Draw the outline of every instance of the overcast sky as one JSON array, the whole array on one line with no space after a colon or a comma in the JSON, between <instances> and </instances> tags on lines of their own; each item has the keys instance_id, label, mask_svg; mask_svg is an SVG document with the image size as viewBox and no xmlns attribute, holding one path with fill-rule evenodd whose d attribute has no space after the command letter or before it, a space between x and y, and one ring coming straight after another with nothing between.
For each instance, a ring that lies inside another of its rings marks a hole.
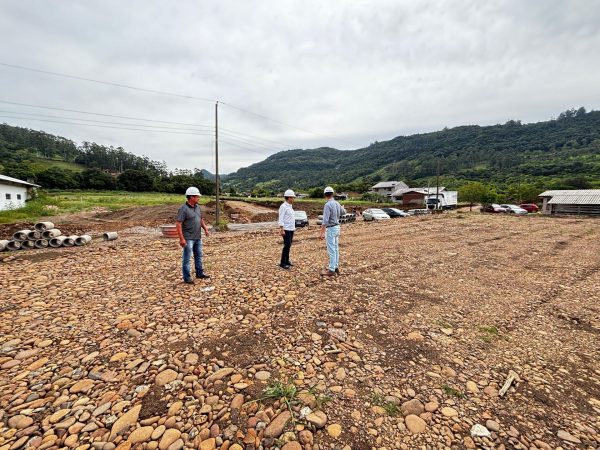
<instances>
[{"instance_id":1,"label":"overcast sky","mask_svg":"<svg viewBox=\"0 0 600 450\"><path fill-rule=\"evenodd\" d=\"M600 108L600 0L433 1L369 0L364 1L282 0L263 1L229 0L201 1L109 0L4 0L0 1L0 62L226 102L295 127L286 126L221 105L219 126L242 134L224 135L220 147L220 170L225 173L261 160L280 149L328 146L353 150L392 137L465 124L494 124L517 118L525 122L544 121L571 107ZM211 127L214 123L214 103L135 91L0 66L0 100L172 122L192 123ZM191 129L185 125L164 124L32 108L0 103L0 116L24 117L28 113L56 117L0 118L0 122L43 130L81 142L85 140L114 146L167 163L170 168L205 168L214 172L213 137L173 129L170 134L59 123L83 118L129 125L102 124L130 128L132 123ZM211 134L210 128L197 127L194 133Z\"/></svg>"}]
</instances>

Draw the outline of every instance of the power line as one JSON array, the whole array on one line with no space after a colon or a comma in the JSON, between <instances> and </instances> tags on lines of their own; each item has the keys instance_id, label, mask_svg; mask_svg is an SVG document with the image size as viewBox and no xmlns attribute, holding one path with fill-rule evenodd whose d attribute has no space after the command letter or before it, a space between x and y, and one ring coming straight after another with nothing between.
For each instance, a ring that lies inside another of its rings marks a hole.
<instances>
[{"instance_id":1,"label":"power line","mask_svg":"<svg viewBox=\"0 0 600 450\"><path fill-rule=\"evenodd\" d=\"M28 71L72 79L90 82L134 90L143 92L189 99L209 102L213 103L217 101L224 105L242 112L294 129L320 137L324 136L309 130L295 126L249 110L218 100L175 93L157 90L144 88L118 83L99 80L57 72L34 68L19 65L0 62L0 66L21 70Z\"/></svg>"},{"instance_id":2,"label":"power line","mask_svg":"<svg viewBox=\"0 0 600 450\"><path fill-rule=\"evenodd\" d=\"M159 133L178 134L185 135L208 136L212 136L212 133L187 132L169 131L164 130L144 129L124 127L113 126L109 125L91 124L83 123L77 123L44 119L31 118L23 117L19 117L4 115L0 115L0 117L6 118L10 118L20 120L24 120L22 119L37 121L55 123L73 125L93 126L94 127L117 129L134 131L138 131Z\"/></svg>"},{"instance_id":3,"label":"power line","mask_svg":"<svg viewBox=\"0 0 600 450\"><path fill-rule=\"evenodd\" d=\"M0 63L1 66L22 70L41 73L66 78L90 82L107 85L115 87L124 88L144 92L170 96L189 99L210 102L214 102L215 100L206 98L198 97L163 91L138 87L134 86L111 82L94 79L57 72L56 72L23 66L1 62Z\"/></svg>"},{"instance_id":4,"label":"power line","mask_svg":"<svg viewBox=\"0 0 600 450\"><path fill-rule=\"evenodd\" d=\"M210 135L208 132L213 130L200 130L185 128L171 127L152 125L148 125L131 123L104 121L91 119L49 115L30 113L25 113L14 111L0 110L1 113L23 116L18 119L26 119L37 120L37 117L52 119L57 119L70 120L82 122L88 122L129 127L142 127L151 130L171 130L193 132L189 134L194 134L197 132L206 132L202 135ZM238 137L234 135L229 136L230 132L224 132L228 138L248 144L264 147L269 149L281 151L285 149L275 147L271 144L267 144ZM88 125L84 123L81 125Z\"/></svg>"},{"instance_id":5,"label":"power line","mask_svg":"<svg viewBox=\"0 0 600 450\"><path fill-rule=\"evenodd\" d=\"M124 116L102 113L92 112L80 110L62 108L58 107L46 106L15 102L0 99L0 103L43 109L55 110L59 111L80 113L84 114L100 116L142 121L159 123L183 125L215 129L213 125L207 125L188 123L168 121L158 120L129 116Z\"/></svg>"},{"instance_id":6,"label":"power line","mask_svg":"<svg viewBox=\"0 0 600 450\"><path fill-rule=\"evenodd\" d=\"M219 129L220 135L224 135L225 137L243 142L249 144L257 145L271 149L275 149L281 151L286 150L283 148L277 147L272 144L255 141L251 139L247 139L238 137L220 129L220 131Z\"/></svg>"},{"instance_id":7,"label":"power line","mask_svg":"<svg viewBox=\"0 0 600 450\"><path fill-rule=\"evenodd\" d=\"M227 103L219 101L219 103L242 112L262 118L269 121L301 131L321 137L326 137L324 136L306 129L300 128L286 123L255 112Z\"/></svg>"},{"instance_id":8,"label":"power line","mask_svg":"<svg viewBox=\"0 0 600 450\"><path fill-rule=\"evenodd\" d=\"M141 121L155 123L159 123L179 125L203 128L210 130L214 130L214 125L207 125L190 123L159 120L150 119L131 116L124 116L105 113L100 113L81 110L57 107L16 102L4 100L0 99L0 103L34 108L70 112L91 115ZM226 128L221 127L220 130L227 133L246 137L251 139L263 141L276 144L284 147L293 148L294 146L290 144L263 138ZM25 113L30 115L37 115L32 113L31 113ZM79 121L84 119L75 119ZM143 126L137 124L134 125L139 126ZM20 114L26 114L24 113L17 113Z\"/></svg>"},{"instance_id":9,"label":"power line","mask_svg":"<svg viewBox=\"0 0 600 450\"><path fill-rule=\"evenodd\" d=\"M169 131L163 130L147 129L143 129L127 127L123 127L108 125L104 125L92 123L77 123L55 120L21 117L6 115L0 115L3 118L10 118L20 120L26 119L29 120L53 123L81 126L81 125L86 126L133 131L173 134L199 136L208 136L213 137L213 133L187 132ZM242 146L237 143L227 140L231 137L227 137L227 139L219 139L222 141L253 153L264 155L264 150L263 152L247 147ZM256 145L251 143L249 144Z\"/></svg>"},{"instance_id":10,"label":"power line","mask_svg":"<svg viewBox=\"0 0 600 450\"><path fill-rule=\"evenodd\" d=\"M232 142L226 139L221 139L223 138L219 137L219 141L221 142L225 142L229 144L233 145L242 149L244 149L252 153L256 153L259 154L264 155L265 152L263 151L255 150L251 148L242 146L234 142Z\"/></svg>"},{"instance_id":11,"label":"power line","mask_svg":"<svg viewBox=\"0 0 600 450\"><path fill-rule=\"evenodd\" d=\"M171 130L190 131L212 131L210 130L198 130L194 129L173 127L169 127L154 125L148 125L131 123L104 121L91 119L60 116L47 115L21 112L17 111L12 111L0 110L0 113L17 114L23 116L34 116L34 121L36 117L42 117L56 119L74 120L79 121L99 123L116 125L120 125L140 127L148 128L165 129Z\"/></svg>"}]
</instances>

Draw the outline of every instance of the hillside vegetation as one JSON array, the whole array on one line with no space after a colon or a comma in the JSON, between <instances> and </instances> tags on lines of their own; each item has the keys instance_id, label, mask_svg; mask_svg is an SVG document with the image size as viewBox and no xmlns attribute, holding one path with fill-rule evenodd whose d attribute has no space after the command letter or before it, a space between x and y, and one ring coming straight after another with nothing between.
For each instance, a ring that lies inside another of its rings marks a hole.
<instances>
[{"instance_id":1,"label":"hillside vegetation","mask_svg":"<svg viewBox=\"0 0 600 450\"><path fill-rule=\"evenodd\" d=\"M334 183L350 185L367 185L386 180L404 180L410 185L426 185L440 171L444 186L457 187L469 181L490 182L500 187L519 182L536 184L541 188L559 188L600 186L600 111L586 112L584 108L562 112L556 119L524 125L519 121L510 121L502 125L486 126L462 126L435 132L397 137L388 141L376 142L365 148L348 151L326 148L306 150L291 150L277 153L260 162L229 175L228 182L240 189L249 189L257 185L276 190L291 187L304 189Z\"/></svg>"},{"instance_id":2,"label":"hillside vegetation","mask_svg":"<svg viewBox=\"0 0 600 450\"><path fill-rule=\"evenodd\" d=\"M153 191L182 194L188 186L194 185L200 188L204 194L214 194L214 183L205 178L201 170L180 170L168 171L166 163L151 160L147 157L134 155L120 147L108 147L92 142L83 142L80 146L68 139L40 131L0 124L0 174L6 175L25 180L31 179L45 188L70 189L81 189L141 191Z\"/></svg>"}]
</instances>

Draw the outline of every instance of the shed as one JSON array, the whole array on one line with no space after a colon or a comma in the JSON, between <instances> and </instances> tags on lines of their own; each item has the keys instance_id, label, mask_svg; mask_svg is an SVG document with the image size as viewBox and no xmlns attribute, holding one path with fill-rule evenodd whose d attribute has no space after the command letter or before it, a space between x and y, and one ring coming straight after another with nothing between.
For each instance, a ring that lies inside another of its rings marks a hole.
<instances>
[{"instance_id":1,"label":"shed","mask_svg":"<svg viewBox=\"0 0 600 450\"><path fill-rule=\"evenodd\" d=\"M415 206L423 207L425 206L427 197L431 195L435 195L439 192L442 196L447 189L444 187L428 187L408 188L404 188L396 189L391 196L392 201L401 203L406 207L417 207Z\"/></svg>"},{"instance_id":2,"label":"shed","mask_svg":"<svg viewBox=\"0 0 600 450\"><path fill-rule=\"evenodd\" d=\"M551 190L543 192L538 196L543 199L542 213L550 215L596 215L600 216L600 189L585 189L581 190Z\"/></svg>"},{"instance_id":3,"label":"shed","mask_svg":"<svg viewBox=\"0 0 600 450\"><path fill-rule=\"evenodd\" d=\"M39 187L39 185L3 175L0 175L0 211L3 210L17 209L25 206L25 201L31 198L31 192L33 188Z\"/></svg>"}]
</instances>

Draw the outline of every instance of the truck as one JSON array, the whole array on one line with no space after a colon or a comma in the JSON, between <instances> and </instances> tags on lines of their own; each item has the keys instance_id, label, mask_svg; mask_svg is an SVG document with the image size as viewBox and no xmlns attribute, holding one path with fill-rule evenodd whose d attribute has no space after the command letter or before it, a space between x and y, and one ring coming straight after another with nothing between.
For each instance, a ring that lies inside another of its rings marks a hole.
<instances>
[{"instance_id":1,"label":"truck","mask_svg":"<svg viewBox=\"0 0 600 450\"><path fill-rule=\"evenodd\" d=\"M426 204L428 209L434 210L441 210L456 209L458 201L458 191L448 191L445 190L438 193L440 194L433 193L426 196Z\"/></svg>"}]
</instances>

